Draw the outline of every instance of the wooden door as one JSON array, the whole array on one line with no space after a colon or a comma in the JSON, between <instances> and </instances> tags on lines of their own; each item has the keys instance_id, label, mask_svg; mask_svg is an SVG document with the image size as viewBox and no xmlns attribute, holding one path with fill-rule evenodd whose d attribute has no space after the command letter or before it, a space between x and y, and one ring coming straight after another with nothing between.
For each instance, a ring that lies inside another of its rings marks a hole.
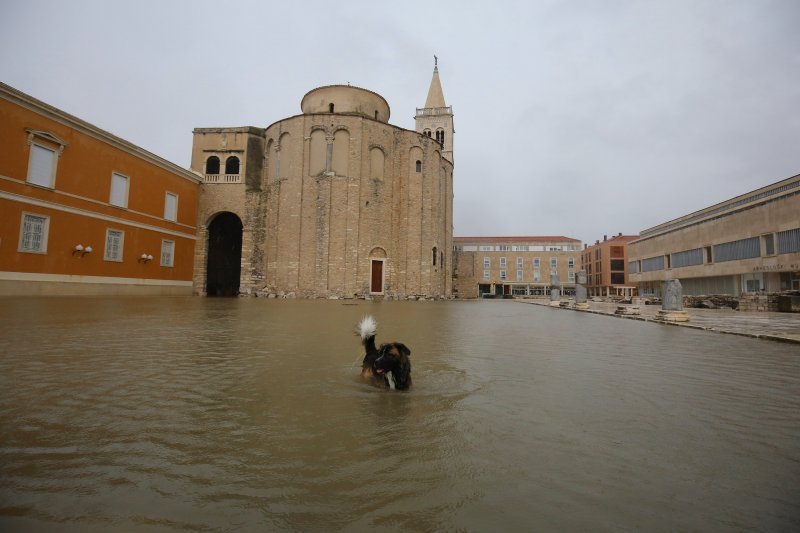
<instances>
[{"instance_id":1,"label":"wooden door","mask_svg":"<svg viewBox=\"0 0 800 533\"><path fill-rule=\"evenodd\" d=\"M377 260L372 260L371 267L371 293L383 293L383 261Z\"/></svg>"}]
</instances>

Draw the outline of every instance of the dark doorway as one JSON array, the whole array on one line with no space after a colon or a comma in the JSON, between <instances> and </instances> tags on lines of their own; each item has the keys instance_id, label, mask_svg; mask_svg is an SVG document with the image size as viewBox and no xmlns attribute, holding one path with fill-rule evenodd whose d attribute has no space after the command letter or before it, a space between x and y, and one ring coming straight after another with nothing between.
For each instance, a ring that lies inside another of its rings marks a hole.
<instances>
[{"instance_id":1,"label":"dark doorway","mask_svg":"<svg viewBox=\"0 0 800 533\"><path fill-rule=\"evenodd\" d=\"M242 222L234 213L226 212L216 216L209 226L208 231L207 270L206 293L209 296L237 296L239 292L241 265L242 235Z\"/></svg>"},{"instance_id":2,"label":"dark doorway","mask_svg":"<svg viewBox=\"0 0 800 533\"><path fill-rule=\"evenodd\" d=\"M379 260L372 260L371 267L371 293L383 293L383 261Z\"/></svg>"}]
</instances>

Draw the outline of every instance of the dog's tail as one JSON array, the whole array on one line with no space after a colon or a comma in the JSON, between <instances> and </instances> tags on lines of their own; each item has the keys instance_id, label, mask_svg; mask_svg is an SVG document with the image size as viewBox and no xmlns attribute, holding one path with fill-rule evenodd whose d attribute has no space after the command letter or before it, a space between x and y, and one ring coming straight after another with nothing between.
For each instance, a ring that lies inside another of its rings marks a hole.
<instances>
[{"instance_id":1,"label":"dog's tail","mask_svg":"<svg viewBox=\"0 0 800 533\"><path fill-rule=\"evenodd\" d=\"M360 336L363 342L365 342L376 335L377 328L377 324L374 318L370 315L365 315L357 326L356 330L356 334Z\"/></svg>"}]
</instances>

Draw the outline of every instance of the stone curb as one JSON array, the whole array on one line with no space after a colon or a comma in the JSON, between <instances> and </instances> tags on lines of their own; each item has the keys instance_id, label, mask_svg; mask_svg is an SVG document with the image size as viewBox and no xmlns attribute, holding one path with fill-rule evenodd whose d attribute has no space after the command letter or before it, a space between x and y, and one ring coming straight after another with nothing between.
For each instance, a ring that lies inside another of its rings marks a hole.
<instances>
[{"instance_id":1,"label":"stone curb","mask_svg":"<svg viewBox=\"0 0 800 533\"><path fill-rule=\"evenodd\" d=\"M571 311L594 314L609 317L635 320L657 324L684 327L699 330L747 337L778 342L794 344L800 344L800 340L773 334L760 334L745 332L725 330L710 326L704 326L683 322L666 322L652 318L634 315L623 315L611 313L604 311L588 309L589 310L576 309L572 307L552 307L548 304L531 301L517 300L512 300L516 302L555 309L563 309Z\"/></svg>"}]
</instances>

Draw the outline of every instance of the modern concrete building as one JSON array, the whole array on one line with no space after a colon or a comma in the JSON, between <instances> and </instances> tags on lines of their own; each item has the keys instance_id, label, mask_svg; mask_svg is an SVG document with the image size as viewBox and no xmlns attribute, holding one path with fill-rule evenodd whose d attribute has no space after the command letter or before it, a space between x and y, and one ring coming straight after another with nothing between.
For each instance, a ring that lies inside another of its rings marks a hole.
<instances>
[{"instance_id":1,"label":"modern concrete building","mask_svg":"<svg viewBox=\"0 0 800 533\"><path fill-rule=\"evenodd\" d=\"M265 127L195 128L191 167L205 176L200 199L200 233L195 266L195 293L208 295L247 294L270 296L347 298L354 297L450 297L452 293L453 133L452 107L446 107L436 67L425 107L416 110L417 132L390 125L390 105L377 93L347 84L314 88L301 99L301 114L279 120Z\"/></svg>"},{"instance_id":2,"label":"modern concrete building","mask_svg":"<svg viewBox=\"0 0 800 533\"><path fill-rule=\"evenodd\" d=\"M729 295L738 296L744 293L773 292L800 288L800 174L642 231L638 239L628 245L630 279L638 284L640 294L660 296L662 281L669 279L680 279L684 295Z\"/></svg>"},{"instance_id":3,"label":"modern concrete building","mask_svg":"<svg viewBox=\"0 0 800 533\"><path fill-rule=\"evenodd\" d=\"M124 140L4 84L0 84L0 295L121 294L191 294L200 177Z\"/></svg>"},{"instance_id":4,"label":"modern concrete building","mask_svg":"<svg viewBox=\"0 0 800 533\"><path fill-rule=\"evenodd\" d=\"M620 234L610 237L604 235L602 241L598 240L591 246L585 245L582 255L582 267L587 273L587 292L589 296L600 296L604 297L617 296L625 298L632 297L636 289L629 279L627 272L628 259L627 254L628 242L638 239L638 235L626 235Z\"/></svg>"},{"instance_id":5,"label":"modern concrete building","mask_svg":"<svg viewBox=\"0 0 800 533\"><path fill-rule=\"evenodd\" d=\"M581 244L579 240L562 236L520 236L516 237L453 237L456 266L454 274L456 294L459 298L477 298L485 295L502 296L548 295L551 285L551 274L557 274L565 292L575 291L575 274L580 268Z\"/></svg>"}]
</instances>

